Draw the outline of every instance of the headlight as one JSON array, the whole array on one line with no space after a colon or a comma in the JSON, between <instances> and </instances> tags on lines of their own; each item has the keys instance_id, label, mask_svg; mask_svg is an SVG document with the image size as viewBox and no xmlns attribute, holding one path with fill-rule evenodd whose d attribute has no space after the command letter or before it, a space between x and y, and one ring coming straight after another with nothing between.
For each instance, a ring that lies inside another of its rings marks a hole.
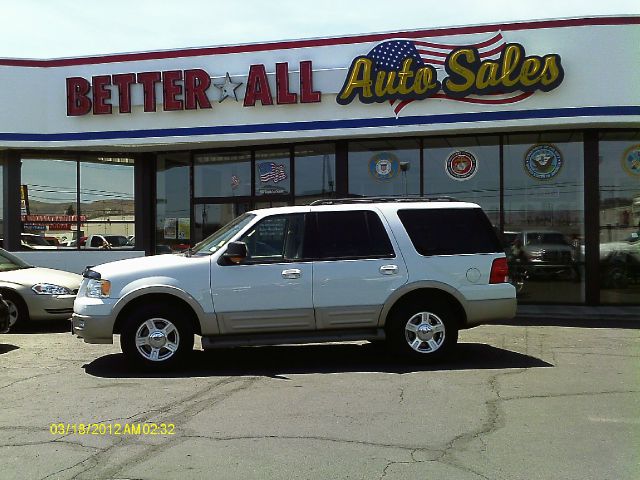
<instances>
[{"instance_id":1,"label":"headlight","mask_svg":"<svg viewBox=\"0 0 640 480\"><path fill-rule=\"evenodd\" d=\"M107 280L90 279L87 283L86 297L95 298L105 298L109 297L111 285L111 282Z\"/></svg>"},{"instance_id":2,"label":"headlight","mask_svg":"<svg viewBox=\"0 0 640 480\"><path fill-rule=\"evenodd\" d=\"M39 283L31 287L32 291L39 295L69 295L74 293L71 290L65 287L57 285L45 283Z\"/></svg>"}]
</instances>

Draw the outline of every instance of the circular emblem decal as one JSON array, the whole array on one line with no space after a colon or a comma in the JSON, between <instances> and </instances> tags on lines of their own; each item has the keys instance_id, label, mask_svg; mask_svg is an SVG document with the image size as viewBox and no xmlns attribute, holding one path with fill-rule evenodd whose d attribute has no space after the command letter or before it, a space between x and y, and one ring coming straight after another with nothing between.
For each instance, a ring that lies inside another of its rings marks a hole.
<instances>
[{"instance_id":1,"label":"circular emblem decal","mask_svg":"<svg viewBox=\"0 0 640 480\"><path fill-rule=\"evenodd\" d=\"M532 177L539 180L547 180L557 175L563 165L563 161L561 153L554 145L546 144L532 146L526 153L524 163L524 167L528 174Z\"/></svg>"},{"instance_id":2,"label":"circular emblem decal","mask_svg":"<svg viewBox=\"0 0 640 480\"><path fill-rule=\"evenodd\" d=\"M397 175L399 168L399 161L395 155L387 152L383 152L375 155L369 160L369 172L376 180L383 181L389 181Z\"/></svg>"},{"instance_id":3,"label":"circular emblem decal","mask_svg":"<svg viewBox=\"0 0 640 480\"><path fill-rule=\"evenodd\" d=\"M476 174L478 163L476 156L472 153L467 151L455 151L449 155L445 163L445 169L448 176L453 179L461 181L470 179Z\"/></svg>"},{"instance_id":4,"label":"circular emblem decal","mask_svg":"<svg viewBox=\"0 0 640 480\"><path fill-rule=\"evenodd\" d=\"M622 164L623 168L628 175L635 177L640 177L640 145L634 145L625 151L622 157Z\"/></svg>"}]
</instances>

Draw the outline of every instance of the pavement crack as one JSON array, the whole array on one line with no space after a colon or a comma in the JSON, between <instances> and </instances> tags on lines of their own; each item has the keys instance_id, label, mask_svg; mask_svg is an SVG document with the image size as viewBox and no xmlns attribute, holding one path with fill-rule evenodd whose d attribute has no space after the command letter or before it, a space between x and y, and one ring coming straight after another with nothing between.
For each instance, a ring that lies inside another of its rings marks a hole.
<instances>
[{"instance_id":1,"label":"pavement crack","mask_svg":"<svg viewBox=\"0 0 640 480\"><path fill-rule=\"evenodd\" d=\"M243 435L225 436L203 435L183 435L182 437L186 439L208 439L214 441L262 440L270 439L281 440L294 440L298 441L303 440L328 442L340 444L352 444L370 447L387 448L410 451L412 455L418 451L440 454L442 450L429 449L414 445L390 444L378 442L373 442L351 439L345 439L321 436L305 435Z\"/></svg>"},{"instance_id":2,"label":"pavement crack","mask_svg":"<svg viewBox=\"0 0 640 480\"><path fill-rule=\"evenodd\" d=\"M499 378L508 375L520 375L526 372L526 368L517 370L499 373L489 377L487 383L494 398L487 400L485 403L487 413L484 422L476 429L457 436L450 441L444 449L441 456L437 461L488 480L489 478L479 471L461 463L456 457L456 452L466 451L474 441L480 441L480 446L479 451L486 450L486 443L483 438L495 432L504 426L506 421L504 416L504 412L500 405L505 400L501 395L499 383Z\"/></svg>"},{"instance_id":3,"label":"pavement crack","mask_svg":"<svg viewBox=\"0 0 640 480\"><path fill-rule=\"evenodd\" d=\"M123 476L119 473L127 468L153 456L159 452L183 442L189 437L182 435L175 436L157 437L159 442L152 445L144 445L141 451L127 457L123 460L110 465L109 461L115 452L117 448L132 444L143 445L137 442L136 436L119 436L119 441L101 450L85 460L69 468L74 468L81 465L85 467L71 478L117 478ZM195 415L224 401L231 396L250 387L260 380L260 376L240 379L230 377L210 385L194 393L154 410L159 414L168 414L178 407L183 407L178 411L172 414L172 422L176 424L183 423ZM233 387L221 393L219 390L229 385ZM56 475L61 472L56 472L51 475ZM70 470L67 468L61 471Z\"/></svg>"},{"instance_id":4,"label":"pavement crack","mask_svg":"<svg viewBox=\"0 0 640 480\"><path fill-rule=\"evenodd\" d=\"M38 378L46 376L49 376L53 374L57 374L63 371L64 370L59 370L52 372L48 372L30 376L17 380L14 381L6 385L0 386L0 390L5 389L17 384Z\"/></svg>"},{"instance_id":5,"label":"pavement crack","mask_svg":"<svg viewBox=\"0 0 640 480\"><path fill-rule=\"evenodd\" d=\"M628 394L633 394L640 393L640 390L614 390L610 391L582 392L551 394L525 395L521 396L516 396L504 397L500 399L504 401L521 400L532 399L555 398L577 397L582 396L605 395Z\"/></svg>"}]
</instances>

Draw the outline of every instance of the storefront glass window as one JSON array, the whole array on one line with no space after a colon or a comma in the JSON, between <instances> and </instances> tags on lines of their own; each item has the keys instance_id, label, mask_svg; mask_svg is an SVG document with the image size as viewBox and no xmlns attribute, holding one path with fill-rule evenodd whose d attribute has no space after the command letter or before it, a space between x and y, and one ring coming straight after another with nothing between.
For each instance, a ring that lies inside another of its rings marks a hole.
<instances>
[{"instance_id":1,"label":"storefront glass window","mask_svg":"<svg viewBox=\"0 0 640 480\"><path fill-rule=\"evenodd\" d=\"M418 140L399 140L390 139L381 141L349 142L348 176L349 194L363 196L420 195L420 145Z\"/></svg>"},{"instance_id":2,"label":"storefront glass window","mask_svg":"<svg viewBox=\"0 0 640 480\"><path fill-rule=\"evenodd\" d=\"M251 151L239 151L237 152L230 152L212 153L196 156L194 164L194 197L235 197L251 195Z\"/></svg>"},{"instance_id":3,"label":"storefront glass window","mask_svg":"<svg viewBox=\"0 0 640 480\"><path fill-rule=\"evenodd\" d=\"M133 249L133 242L135 222L134 205L134 173L133 160L128 158L85 157L41 158L23 157L21 165L22 226L21 244L23 249L49 250L86 248L91 249Z\"/></svg>"},{"instance_id":4,"label":"storefront glass window","mask_svg":"<svg viewBox=\"0 0 640 480\"><path fill-rule=\"evenodd\" d=\"M194 230L195 242L199 242L233 220L235 218L250 209L249 203L243 202L236 203L216 204L198 204L194 205Z\"/></svg>"},{"instance_id":5,"label":"storefront glass window","mask_svg":"<svg viewBox=\"0 0 640 480\"><path fill-rule=\"evenodd\" d=\"M535 303L584 303L584 270L583 266L584 232L584 158L582 134L573 132L550 134L506 135L504 149L504 184L505 246L510 262L511 275L517 287L519 301Z\"/></svg>"},{"instance_id":6,"label":"storefront glass window","mask_svg":"<svg viewBox=\"0 0 640 480\"><path fill-rule=\"evenodd\" d=\"M479 204L487 214L494 226L499 226L500 157L499 142L499 136L472 136L474 137L432 138L424 139L424 195L429 196L448 196L461 200Z\"/></svg>"},{"instance_id":7,"label":"storefront glass window","mask_svg":"<svg viewBox=\"0 0 640 480\"><path fill-rule=\"evenodd\" d=\"M599 216L600 228L600 303L640 304L640 132L635 132L609 132L601 134L599 146L600 210Z\"/></svg>"},{"instance_id":8,"label":"storefront glass window","mask_svg":"<svg viewBox=\"0 0 640 480\"><path fill-rule=\"evenodd\" d=\"M135 244L134 174L134 160L130 158L114 157L83 157L80 162L80 214L86 219L82 223L83 233L88 239L85 248L119 249L133 249Z\"/></svg>"},{"instance_id":9,"label":"storefront glass window","mask_svg":"<svg viewBox=\"0 0 640 480\"><path fill-rule=\"evenodd\" d=\"M3 159L0 153L0 238L4 238L4 228L3 230L4 222L3 220L4 216L4 193L3 189L4 181L3 183L4 167L4 157Z\"/></svg>"},{"instance_id":10,"label":"storefront glass window","mask_svg":"<svg viewBox=\"0 0 640 480\"><path fill-rule=\"evenodd\" d=\"M22 207L21 216L22 224L21 245L23 249L55 250L57 246L76 248L78 235L77 213L78 209L77 180L77 161L71 159L55 158L22 158L21 167L21 199Z\"/></svg>"},{"instance_id":11,"label":"storefront glass window","mask_svg":"<svg viewBox=\"0 0 640 480\"><path fill-rule=\"evenodd\" d=\"M333 143L330 144L320 144L296 146L294 150L295 168L295 192L297 204L306 204L319 198L332 197L335 190L335 147Z\"/></svg>"},{"instance_id":12,"label":"storefront glass window","mask_svg":"<svg viewBox=\"0 0 640 480\"><path fill-rule=\"evenodd\" d=\"M260 150L255 152L255 196L274 195L288 195L291 191L291 182L290 153L288 149L280 149L276 150Z\"/></svg>"},{"instance_id":13,"label":"storefront glass window","mask_svg":"<svg viewBox=\"0 0 640 480\"><path fill-rule=\"evenodd\" d=\"M189 153L176 153L159 155L157 162L156 185L156 245L155 250L157 254L174 252L183 250L189 247L190 241L190 166Z\"/></svg>"}]
</instances>

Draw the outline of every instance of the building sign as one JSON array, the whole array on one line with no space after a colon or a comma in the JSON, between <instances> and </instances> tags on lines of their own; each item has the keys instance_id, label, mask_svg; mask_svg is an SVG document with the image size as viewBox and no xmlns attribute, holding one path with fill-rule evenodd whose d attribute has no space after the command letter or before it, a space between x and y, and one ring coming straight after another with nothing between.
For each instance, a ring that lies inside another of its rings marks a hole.
<instances>
[{"instance_id":1,"label":"building sign","mask_svg":"<svg viewBox=\"0 0 640 480\"><path fill-rule=\"evenodd\" d=\"M558 148L553 145L547 144L535 145L529 149L525 155L524 164L525 171L532 177L538 180L547 180L556 176L559 172L563 164L563 158Z\"/></svg>"},{"instance_id":2,"label":"building sign","mask_svg":"<svg viewBox=\"0 0 640 480\"><path fill-rule=\"evenodd\" d=\"M373 178L379 181L387 181L396 177L399 169L399 160L393 153L383 152L373 156L369 162L369 172Z\"/></svg>"},{"instance_id":3,"label":"building sign","mask_svg":"<svg viewBox=\"0 0 640 480\"><path fill-rule=\"evenodd\" d=\"M144 112L156 112L159 100L156 93L156 85L161 85L163 111L174 111L211 109L212 105L207 93L212 83L209 73L202 69L155 71L92 76L90 80L83 77L70 77L66 79L67 116L100 115L109 115L113 113L112 100L117 96L119 113L131 113L133 92L134 87L142 92ZM321 92L313 90L312 61L301 61L299 65L300 87L299 94L290 92L288 63L276 63L275 68L276 81L275 104L287 104L320 102ZM274 95L269 84L265 64L251 65L248 72L243 107L255 106L258 101L263 105L274 105ZM236 90L243 82L233 82L228 72L226 72L224 83L215 85L220 91L220 103L228 97L238 101Z\"/></svg>"},{"instance_id":4,"label":"building sign","mask_svg":"<svg viewBox=\"0 0 640 480\"><path fill-rule=\"evenodd\" d=\"M28 193L28 186L24 184L20 186L21 206L21 215L29 215L30 213Z\"/></svg>"},{"instance_id":5,"label":"building sign","mask_svg":"<svg viewBox=\"0 0 640 480\"><path fill-rule=\"evenodd\" d=\"M538 90L547 92L559 86L562 82L564 74L560 56L556 54L548 54L543 56L527 55L524 47L517 43L506 43L500 32L488 40L473 45L459 46L416 40L388 40L377 45L365 55L358 56L352 62L342 87L336 99L339 104L347 105L357 98L364 104L389 102L396 103L396 114L410 102L435 97L480 103L509 103L526 98ZM474 96L497 95L507 95L500 100L471 99ZM443 70L440 81L438 70Z\"/></svg>"},{"instance_id":6,"label":"building sign","mask_svg":"<svg viewBox=\"0 0 640 480\"><path fill-rule=\"evenodd\" d=\"M78 221L82 223L86 222L86 215L39 215L21 214L21 220L25 228L34 231L43 231L47 230L66 231L71 230L76 226Z\"/></svg>"},{"instance_id":7,"label":"building sign","mask_svg":"<svg viewBox=\"0 0 640 480\"><path fill-rule=\"evenodd\" d=\"M466 151L455 151L449 155L445 163L445 171L450 178L461 181L470 179L476 174L478 162L476 157L472 152Z\"/></svg>"},{"instance_id":8,"label":"building sign","mask_svg":"<svg viewBox=\"0 0 640 480\"><path fill-rule=\"evenodd\" d=\"M636 178L640 178L640 145L634 145L626 150L623 155L621 160L624 171L629 175Z\"/></svg>"}]
</instances>

